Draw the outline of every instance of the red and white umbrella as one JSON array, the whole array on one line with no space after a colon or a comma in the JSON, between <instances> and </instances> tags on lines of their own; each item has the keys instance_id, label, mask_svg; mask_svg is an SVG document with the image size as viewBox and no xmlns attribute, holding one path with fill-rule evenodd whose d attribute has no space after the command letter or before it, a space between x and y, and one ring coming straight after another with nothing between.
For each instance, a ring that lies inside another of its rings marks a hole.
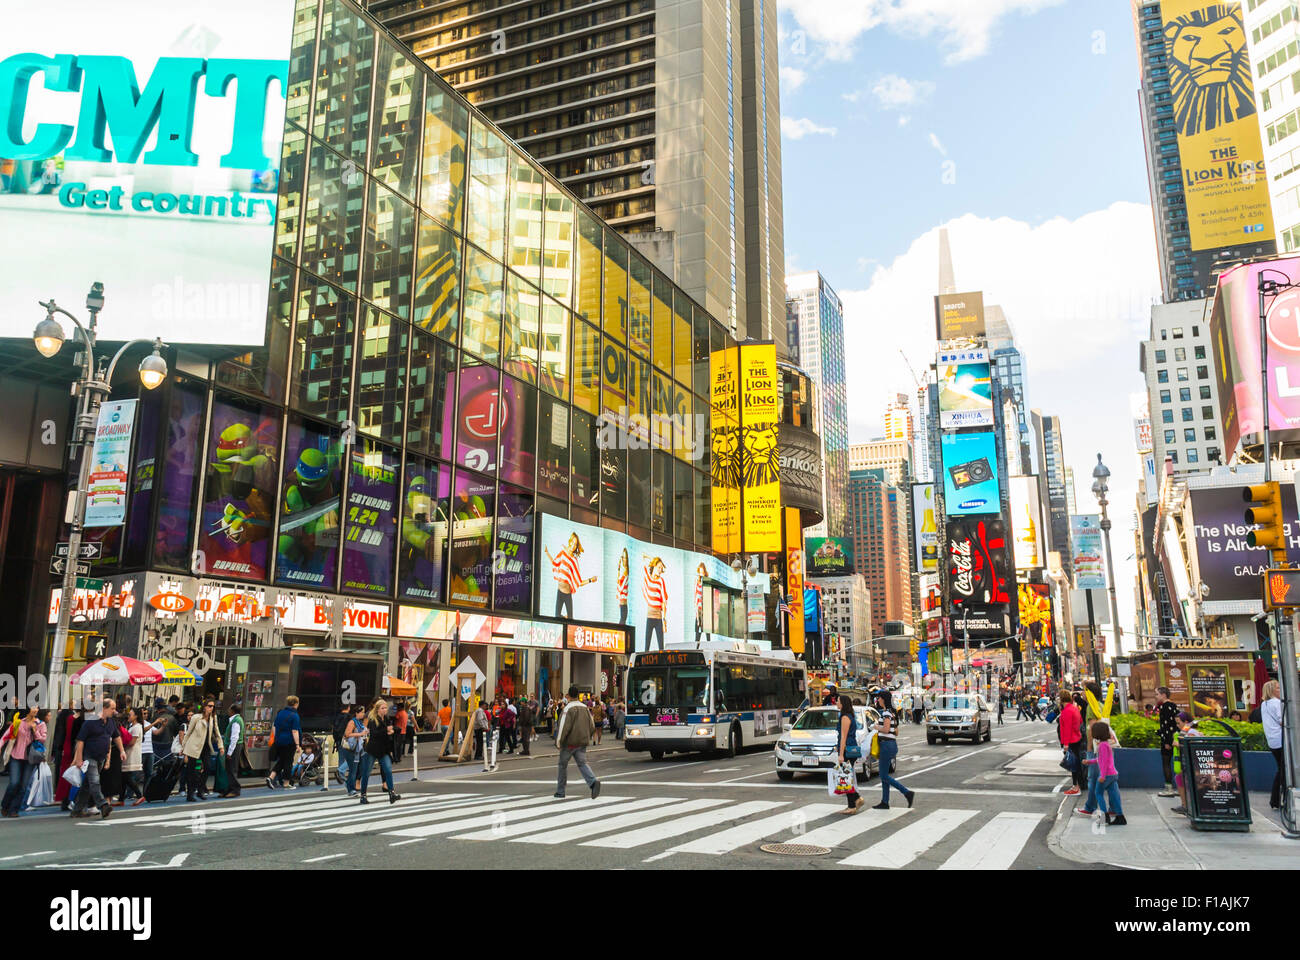
<instances>
[{"instance_id":1,"label":"red and white umbrella","mask_svg":"<svg viewBox=\"0 0 1300 960\"><path fill-rule=\"evenodd\" d=\"M122 656L112 656L90 664L71 677L71 683L86 686L96 686L126 684L157 684L165 679L163 672L155 665L134 658Z\"/></svg>"}]
</instances>

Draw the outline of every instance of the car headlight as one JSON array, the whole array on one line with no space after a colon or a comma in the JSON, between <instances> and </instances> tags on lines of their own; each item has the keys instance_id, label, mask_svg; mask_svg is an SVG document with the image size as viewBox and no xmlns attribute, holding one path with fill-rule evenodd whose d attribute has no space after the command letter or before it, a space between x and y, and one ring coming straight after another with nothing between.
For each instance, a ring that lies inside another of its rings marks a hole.
<instances>
[{"instance_id":1,"label":"car headlight","mask_svg":"<svg viewBox=\"0 0 1300 960\"><path fill-rule=\"evenodd\" d=\"M634 727L626 728L626 737L633 738L640 737L643 732L639 729Z\"/></svg>"},{"instance_id":2,"label":"car headlight","mask_svg":"<svg viewBox=\"0 0 1300 960\"><path fill-rule=\"evenodd\" d=\"M776 745L777 749L788 752L790 748L789 742L784 740L779 740Z\"/></svg>"},{"instance_id":3,"label":"car headlight","mask_svg":"<svg viewBox=\"0 0 1300 960\"><path fill-rule=\"evenodd\" d=\"M712 727L699 727L694 732L694 736L707 737L711 737L714 735L714 731Z\"/></svg>"}]
</instances>

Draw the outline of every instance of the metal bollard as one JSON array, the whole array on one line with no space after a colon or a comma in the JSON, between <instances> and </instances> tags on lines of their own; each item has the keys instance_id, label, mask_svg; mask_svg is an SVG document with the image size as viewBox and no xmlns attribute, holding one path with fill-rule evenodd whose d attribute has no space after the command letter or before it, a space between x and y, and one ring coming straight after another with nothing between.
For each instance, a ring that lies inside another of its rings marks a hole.
<instances>
[{"instance_id":1,"label":"metal bollard","mask_svg":"<svg viewBox=\"0 0 1300 960\"><path fill-rule=\"evenodd\" d=\"M418 734L412 742L412 755L413 767L411 781L419 781L418 770Z\"/></svg>"},{"instance_id":2,"label":"metal bollard","mask_svg":"<svg viewBox=\"0 0 1300 960\"><path fill-rule=\"evenodd\" d=\"M320 790L325 791L329 790L331 745L322 741L323 780Z\"/></svg>"}]
</instances>

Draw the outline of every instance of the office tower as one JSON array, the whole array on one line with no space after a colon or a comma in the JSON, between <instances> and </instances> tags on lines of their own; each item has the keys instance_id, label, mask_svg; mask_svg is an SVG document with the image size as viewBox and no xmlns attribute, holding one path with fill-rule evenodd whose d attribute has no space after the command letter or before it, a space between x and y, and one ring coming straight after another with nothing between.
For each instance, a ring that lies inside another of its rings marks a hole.
<instances>
[{"instance_id":1,"label":"office tower","mask_svg":"<svg viewBox=\"0 0 1300 960\"><path fill-rule=\"evenodd\" d=\"M1245 32L1247 37L1266 167L1279 249L1290 251L1300 249L1300 198L1296 195L1300 182L1300 160L1296 153L1300 140L1296 135L1300 130L1300 84L1296 81L1300 67L1300 19L1294 0L1250 0L1243 9Z\"/></svg>"},{"instance_id":2,"label":"office tower","mask_svg":"<svg viewBox=\"0 0 1300 960\"><path fill-rule=\"evenodd\" d=\"M849 484L849 512L850 534L854 544L855 567L864 578L871 597L872 636L883 636L885 620L900 620L911 623L912 614L910 562L907 547L909 529L903 507L907 498L902 489L891 482L885 468L851 470Z\"/></svg>"},{"instance_id":3,"label":"office tower","mask_svg":"<svg viewBox=\"0 0 1300 960\"><path fill-rule=\"evenodd\" d=\"M817 384L821 403L821 435L823 446L823 486L825 518L820 524L807 530L807 536L847 536L848 428L843 311L840 299L819 272L812 271L787 277L787 333L792 361L811 376Z\"/></svg>"},{"instance_id":4,"label":"office tower","mask_svg":"<svg viewBox=\"0 0 1300 960\"><path fill-rule=\"evenodd\" d=\"M1066 494L1066 479L1062 437L1059 417L1045 416L1038 410L1031 410L1030 418L1036 441L1040 495L1049 519L1046 550L1060 552L1063 567L1068 574L1072 569L1069 513Z\"/></svg>"},{"instance_id":5,"label":"office tower","mask_svg":"<svg viewBox=\"0 0 1300 960\"><path fill-rule=\"evenodd\" d=\"M1164 302L1203 298L1213 294L1214 280L1223 267L1246 258L1276 253L1267 183L1246 182L1225 169L1218 177L1199 179L1201 168L1213 165L1203 135L1213 129L1218 135L1213 147L1234 149L1238 171L1242 161L1263 161L1258 118L1254 113L1233 115L1226 102L1235 102L1241 87L1251 88L1252 78L1244 32L1227 34L1226 43L1243 45L1230 71L1215 71L1226 79L1199 79L1180 59L1180 48L1171 41L1184 30L1204 26L1204 10L1166 20L1160 1L1134 0L1132 6L1140 69L1139 102ZM1294 4L1253 0L1246 5L1232 1L1206 6L1206 10L1225 10L1230 17L1241 18L1244 6L1271 6L1294 11ZM1201 180L1188 188L1188 176Z\"/></svg>"},{"instance_id":6,"label":"office tower","mask_svg":"<svg viewBox=\"0 0 1300 960\"><path fill-rule=\"evenodd\" d=\"M1000 383L1003 399L1010 400L1014 408L1014 428L1017 450L1008 443L1008 458L1012 475L1017 473L1014 464L1018 457L1023 469L1027 472L1032 462L1025 379L1025 358L1015 342L1013 329L999 305L987 305L985 309L987 338L992 371Z\"/></svg>"},{"instance_id":7,"label":"office tower","mask_svg":"<svg viewBox=\"0 0 1300 960\"><path fill-rule=\"evenodd\" d=\"M915 438L913 420L907 394L899 393L886 407L884 415L884 439L904 439L911 445Z\"/></svg>"},{"instance_id":8,"label":"office tower","mask_svg":"<svg viewBox=\"0 0 1300 960\"><path fill-rule=\"evenodd\" d=\"M1078 513L1076 496L1075 479L1074 471L1072 467L1067 466L1065 469L1065 494L1067 510L1068 515Z\"/></svg>"},{"instance_id":9,"label":"office tower","mask_svg":"<svg viewBox=\"0 0 1300 960\"><path fill-rule=\"evenodd\" d=\"M872 646L873 630L871 593L862 574L854 573L844 575L818 576L812 581L820 588L823 635L838 634L851 674L865 673L872 661Z\"/></svg>"},{"instance_id":10,"label":"office tower","mask_svg":"<svg viewBox=\"0 0 1300 960\"><path fill-rule=\"evenodd\" d=\"M1234 451L1223 452L1218 434L1221 421L1217 381L1214 375L1210 330L1210 300L1194 300L1178 303L1152 306L1149 338L1141 343L1140 366L1146 380L1155 462L1158 469L1169 458L1175 475L1187 475L1208 470L1218 462L1231 456Z\"/></svg>"},{"instance_id":11,"label":"office tower","mask_svg":"<svg viewBox=\"0 0 1300 960\"><path fill-rule=\"evenodd\" d=\"M775 339L782 357L786 350L784 252L776 0L596 0L580 3L532 0L370 0L369 10L602 218L623 232L639 251L740 338Z\"/></svg>"},{"instance_id":12,"label":"office tower","mask_svg":"<svg viewBox=\"0 0 1300 960\"><path fill-rule=\"evenodd\" d=\"M861 444L852 444L849 448L849 471L868 469L883 469L890 484L901 485L911 479L910 459L911 455L910 444L904 439L877 439Z\"/></svg>"}]
</instances>

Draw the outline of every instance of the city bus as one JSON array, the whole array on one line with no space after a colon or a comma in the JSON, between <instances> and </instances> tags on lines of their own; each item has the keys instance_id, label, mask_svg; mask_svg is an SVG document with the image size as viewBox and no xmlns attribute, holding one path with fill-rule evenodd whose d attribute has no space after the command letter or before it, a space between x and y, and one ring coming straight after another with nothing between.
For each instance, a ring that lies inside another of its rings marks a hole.
<instances>
[{"instance_id":1,"label":"city bus","mask_svg":"<svg viewBox=\"0 0 1300 960\"><path fill-rule=\"evenodd\" d=\"M776 743L786 724L793 722L807 696L806 665L787 651L764 651L754 645L737 641L670 645L664 650L633 653L626 677L627 710L625 744L629 752L648 752L655 761L670 752L724 752L734 758L745 746Z\"/></svg>"}]
</instances>

